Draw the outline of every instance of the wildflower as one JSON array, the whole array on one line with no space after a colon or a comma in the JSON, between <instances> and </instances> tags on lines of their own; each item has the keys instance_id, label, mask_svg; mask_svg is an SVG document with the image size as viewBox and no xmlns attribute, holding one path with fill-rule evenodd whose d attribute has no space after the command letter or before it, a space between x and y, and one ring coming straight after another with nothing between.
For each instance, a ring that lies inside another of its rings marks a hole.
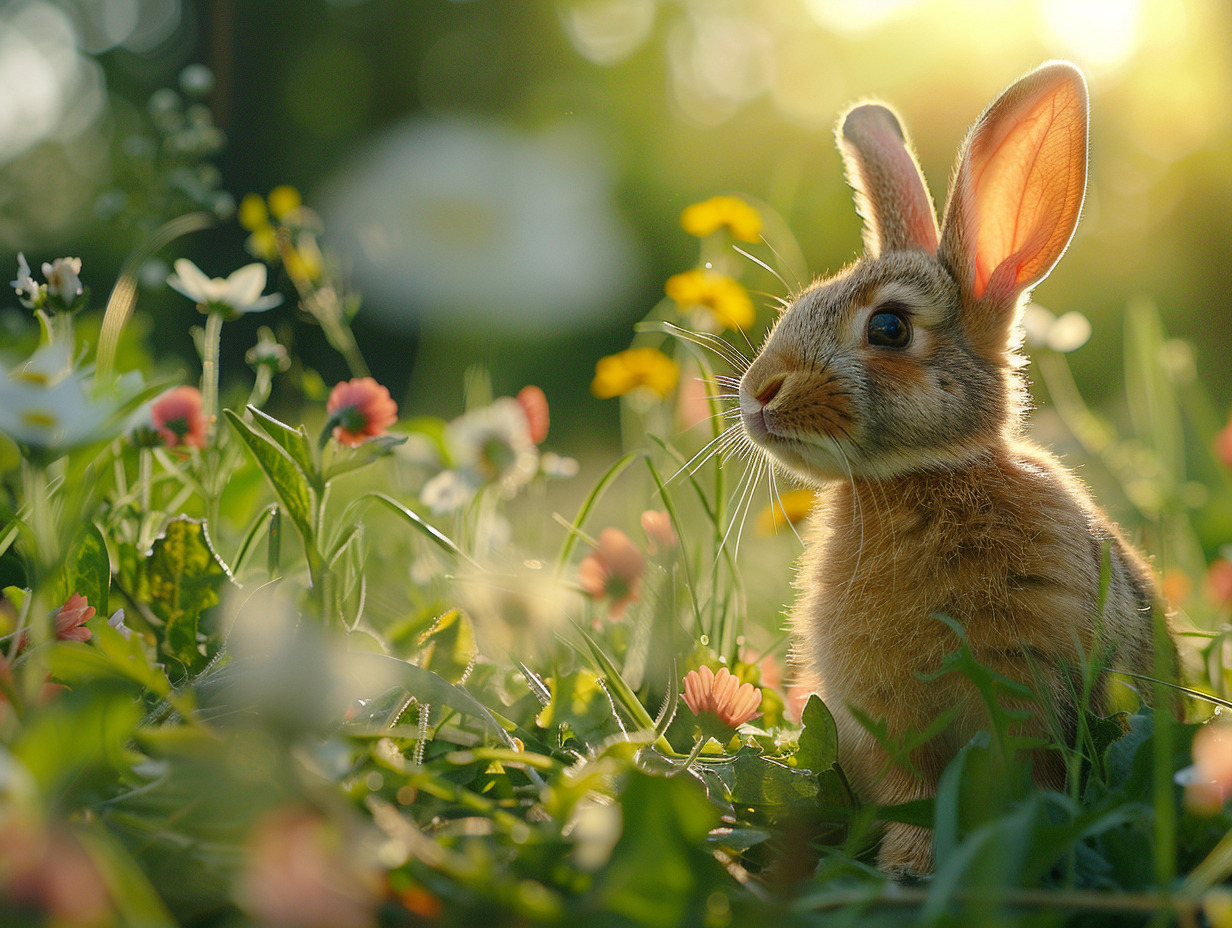
<instances>
[{"instance_id":1,"label":"wildflower","mask_svg":"<svg viewBox=\"0 0 1232 928\"><path fill-rule=\"evenodd\" d=\"M531 480L538 470L538 452L533 440L531 423L522 404L512 397L500 397L488 406L471 410L446 425L445 441L455 464L465 478L477 487L486 483L499 483L506 493L511 493Z\"/></svg>"},{"instance_id":2,"label":"wildflower","mask_svg":"<svg viewBox=\"0 0 1232 928\"><path fill-rule=\"evenodd\" d=\"M291 214L299 209L302 205L302 197L300 193L295 187L288 185L279 185L270 192L268 199L269 211L279 222L284 222L291 218Z\"/></svg>"},{"instance_id":3,"label":"wildflower","mask_svg":"<svg viewBox=\"0 0 1232 928\"><path fill-rule=\"evenodd\" d=\"M721 667L716 673L704 665L697 670L690 671L685 675L683 698L687 706L698 719L703 734L720 737L731 732L754 717L760 708L762 695L760 690L749 683L742 684L726 667Z\"/></svg>"},{"instance_id":4,"label":"wildflower","mask_svg":"<svg viewBox=\"0 0 1232 928\"><path fill-rule=\"evenodd\" d=\"M74 592L54 615L54 625L55 635L58 640L66 640L87 641L92 637L92 633L84 624L96 614L95 608L89 605L85 596Z\"/></svg>"},{"instance_id":5,"label":"wildflower","mask_svg":"<svg viewBox=\"0 0 1232 928\"><path fill-rule=\"evenodd\" d=\"M540 459L540 473L547 477L557 479L566 479L577 475L579 471L579 462L571 457L559 455L553 452L545 452Z\"/></svg>"},{"instance_id":6,"label":"wildflower","mask_svg":"<svg viewBox=\"0 0 1232 928\"><path fill-rule=\"evenodd\" d=\"M43 286L37 283L31 275L31 270L23 253L19 252L17 278L11 284L23 306L30 309L37 309L45 297Z\"/></svg>"},{"instance_id":7,"label":"wildflower","mask_svg":"<svg viewBox=\"0 0 1232 928\"><path fill-rule=\"evenodd\" d=\"M538 444L545 440L549 429L549 409L546 397L542 389L533 385L529 385L521 389L515 398L526 414L530 430L530 436L533 443Z\"/></svg>"},{"instance_id":8,"label":"wildflower","mask_svg":"<svg viewBox=\"0 0 1232 928\"><path fill-rule=\"evenodd\" d=\"M441 515L456 511L472 499L476 489L457 470L443 470L427 481L420 490L420 500L436 515Z\"/></svg>"},{"instance_id":9,"label":"wildflower","mask_svg":"<svg viewBox=\"0 0 1232 928\"><path fill-rule=\"evenodd\" d=\"M1185 805L1193 811L1213 813L1219 810L1232 791L1232 731L1227 723L1209 722L1195 735L1192 746L1193 765L1176 773L1176 781L1185 787L1184 796Z\"/></svg>"},{"instance_id":10,"label":"wildflower","mask_svg":"<svg viewBox=\"0 0 1232 928\"><path fill-rule=\"evenodd\" d=\"M209 278L192 262L186 259L177 259L174 263L175 273L168 277L167 282L173 289L196 302L202 312L221 312L231 317L267 310L282 303L283 297L279 294L262 295L267 279L267 272L264 264L254 263L240 268L225 278Z\"/></svg>"},{"instance_id":11,"label":"wildflower","mask_svg":"<svg viewBox=\"0 0 1232 928\"><path fill-rule=\"evenodd\" d=\"M681 224L686 232L700 238L711 234L724 227L728 228L734 237L744 241L758 241L762 230L762 220L758 211L741 199L733 196L716 196L709 199L686 207L681 216Z\"/></svg>"},{"instance_id":12,"label":"wildflower","mask_svg":"<svg viewBox=\"0 0 1232 928\"><path fill-rule=\"evenodd\" d=\"M237 212L237 218L241 226L249 231L250 235L244 246L249 253L266 261L274 261L278 256L277 237L275 229L270 220L265 201L261 196L255 193L249 193L242 199Z\"/></svg>"},{"instance_id":13,"label":"wildflower","mask_svg":"<svg viewBox=\"0 0 1232 928\"><path fill-rule=\"evenodd\" d=\"M1214 449L1216 457L1227 467L1232 468L1232 418L1230 418L1228 423L1217 435L1214 442Z\"/></svg>"},{"instance_id":14,"label":"wildflower","mask_svg":"<svg viewBox=\"0 0 1232 928\"><path fill-rule=\"evenodd\" d=\"M682 312L698 307L706 309L721 327L744 330L751 326L755 320L755 312L752 301L744 287L731 277L704 269L693 269L670 277L665 284L666 295L676 303Z\"/></svg>"},{"instance_id":15,"label":"wildflower","mask_svg":"<svg viewBox=\"0 0 1232 928\"><path fill-rule=\"evenodd\" d=\"M600 359L596 366L596 373L591 386L592 391L597 398L604 399L627 394L641 387L645 387L661 398L666 398L674 389L679 377L679 367L677 363L658 350L647 347L636 347Z\"/></svg>"},{"instance_id":16,"label":"wildflower","mask_svg":"<svg viewBox=\"0 0 1232 928\"><path fill-rule=\"evenodd\" d=\"M640 597L641 579L645 569L645 559L641 552L626 534L614 527L606 527L599 535L597 549L581 561L578 570L579 582L585 592L594 599L609 598L609 614L614 618L618 618L629 604Z\"/></svg>"},{"instance_id":17,"label":"wildflower","mask_svg":"<svg viewBox=\"0 0 1232 928\"><path fill-rule=\"evenodd\" d=\"M267 368L271 374L283 372L289 368L291 362L285 347L277 341L271 330L267 327L263 326L258 329L258 341L245 355L246 364L255 369Z\"/></svg>"},{"instance_id":18,"label":"wildflower","mask_svg":"<svg viewBox=\"0 0 1232 928\"><path fill-rule=\"evenodd\" d=\"M0 429L14 440L27 446L44 449L65 449L87 443L98 435L115 407L111 397L96 398L82 373L72 368L69 344L62 342L43 345L25 362L9 372L0 364Z\"/></svg>"},{"instance_id":19,"label":"wildflower","mask_svg":"<svg viewBox=\"0 0 1232 928\"><path fill-rule=\"evenodd\" d=\"M1206 580L1206 591L1210 599L1218 606L1222 608L1232 608L1232 562L1222 557L1216 559L1209 565Z\"/></svg>"},{"instance_id":20,"label":"wildflower","mask_svg":"<svg viewBox=\"0 0 1232 928\"><path fill-rule=\"evenodd\" d=\"M648 537L651 543L651 553L656 553L657 549L668 550L677 547L678 541L669 513L665 511L647 510L642 513L640 520L641 527Z\"/></svg>"},{"instance_id":21,"label":"wildflower","mask_svg":"<svg viewBox=\"0 0 1232 928\"><path fill-rule=\"evenodd\" d=\"M543 659L552 653L570 619L577 611L579 596L540 562L530 561L505 570L485 569L457 577L454 586L464 613L471 622L480 650L490 658L501 658L512 653L525 660Z\"/></svg>"},{"instance_id":22,"label":"wildflower","mask_svg":"<svg viewBox=\"0 0 1232 928\"><path fill-rule=\"evenodd\" d=\"M203 402L201 393L197 388L186 385L171 389L155 400L151 407L151 422L166 447L191 447L202 448L206 447L207 425L203 412Z\"/></svg>"},{"instance_id":23,"label":"wildflower","mask_svg":"<svg viewBox=\"0 0 1232 928\"><path fill-rule=\"evenodd\" d=\"M797 524L809 515L816 501L816 495L812 490L798 489L780 494L758 513L756 524L756 530L759 535L768 536L775 534L786 526Z\"/></svg>"},{"instance_id":24,"label":"wildflower","mask_svg":"<svg viewBox=\"0 0 1232 928\"><path fill-rule=\"evenodd\" d=\"M75 299L83 293L83 287L79 278L82 265L80 258L56 258L53 263L43 263L42 268L43 274L47 282L48 295L58 299L67 306L72 304Z\"/></svg>"},{"instance_id":25,"label":"wildflower","mask_svg":"<svg viewBox=\"0 0 1232 928\"><path fill-rule=\"evenodd\" d=\"M687 374L682 379L676 406L676 418L680 428L687 430L711 420L713 412L708 384L695 364L690 364Z\"/></svg>"},{"instance_id":26,"label":"wildflower","mask_svg":"<svg viewBox=\"0 0 1232 928\"><path fill-rule=\"evenodd\" d=\"M338 383L331 391L327 404L327 411L331 414L326 429L333 427L333 438L340 443L354 449L368 439L382 435L388 427L397 421L397 406L386 388L369 376Z\"/></svg>"},{"instance_id":27,"label":"wildflower","mask_svg":"<svg viewBox=\"0 0 1232 928\"><path fill-rule=\"evenodd\" d=\"M377 900L374 876L355 859L357 855L346 847L335 827L327 820L304 808L287 808L268 813L255 827L249 842L247 867L238 890L240 904L262 925L302 928L366 928L373 925Z\"/></svg>"}]
</instances>

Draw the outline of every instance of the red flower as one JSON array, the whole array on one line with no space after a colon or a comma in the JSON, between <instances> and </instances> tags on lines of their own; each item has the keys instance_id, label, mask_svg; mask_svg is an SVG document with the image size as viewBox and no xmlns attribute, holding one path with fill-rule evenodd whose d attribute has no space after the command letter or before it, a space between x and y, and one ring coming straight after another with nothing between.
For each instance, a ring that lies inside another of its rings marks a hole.
<instances>
[{"instance_id":1,"label":"red flower","mask_svg":"<svg viewBox=\"0 0 1232 928\"><path fill-rule=\"evenodd\" d=\"M364 377L338 383L332 390L327 403L327 409L335 426L332 437L339 443L353 448L358 446L368 439L382 435L387 429L397 421L397 407L388 390L371 377Z\"/></svg>"},{"instance_id":2,"label":"red flower","mask_svg":"<svg viewBox=\"0 0 1232 928\"><path fill-rule=\"evenodd\" d=\"M718 720L720 725L733 730L753 718L760 708L762 697L761 691L749 683L740 684L739 679L722 666L716 674L707 665L685 675L683 699L695 716L710 716L706 721Z\"/></svg>"},{"instance_id":3,"label":"red flower","mask_svg":"<svg viewBox=\"0 0 1232 928\"><path fill-rule=\"evenodd\" d=\"M531 439L533 443L538 444L545 440L549 427L549 409L546 397L542 389L533 385L527 385L516 395L516 400L526 414Z\"/></svg>"},{"instance_id":4,"label":"red flower","mask_svg":"<svg viewBox=\"0 0 1232 928\"><path fill-rule=\"evenodd\" d=\"M60 640L68 640L87 641L92 637L92 633L84 624L94 616L96 611L81 594L74 593L56 613L54 617L54 626L56 638Z\"/></svg>"},{"instance_id":5,"label":"red flower","mask_svg":"<svg viewBox=\"0 0 1232 928\"><path fill-rule=\"evenodd\" d=\"M580 585L593 598L598 599L606 597L610 599L609 612L613 618L619 617L627 605L640 596L641 577L645 569L645 559L641 552L626 534L616 528L608 527L599 534L597 550L588 555L579 565L578 573Z\"/></svg>"},{"instance_id":6,"label":"red flower","mask_svg":"<svg viewBox=\"0 0 1232 928\"><path fill-rule=\"evenodd\" d=\"M151 417L153 426L168 447L190 446L204 449L206 443L207 424L204 418L202 396L198 389L191 386L179 386L163 394L151 405Z\"/></svg>"}]
</instances>

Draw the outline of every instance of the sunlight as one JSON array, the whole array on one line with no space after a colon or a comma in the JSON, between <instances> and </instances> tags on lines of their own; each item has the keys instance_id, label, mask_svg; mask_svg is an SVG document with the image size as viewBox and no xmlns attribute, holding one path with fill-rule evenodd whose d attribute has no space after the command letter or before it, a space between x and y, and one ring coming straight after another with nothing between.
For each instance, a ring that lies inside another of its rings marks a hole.
<instances>
[{"instance_id":1,"label":"sunlight","mask_svg":"<svg viewBox=\"0 0 1232 928\"><path fill-rule=\"evenodd\" d=\"M1059 40L1067 46L1070 53L1081 63L1097 69L1112 69L1124 64L1137 49L1140 37L1141 0L1043 0L1041 10L1047 29Z\"/></svg>"}]
</instances>

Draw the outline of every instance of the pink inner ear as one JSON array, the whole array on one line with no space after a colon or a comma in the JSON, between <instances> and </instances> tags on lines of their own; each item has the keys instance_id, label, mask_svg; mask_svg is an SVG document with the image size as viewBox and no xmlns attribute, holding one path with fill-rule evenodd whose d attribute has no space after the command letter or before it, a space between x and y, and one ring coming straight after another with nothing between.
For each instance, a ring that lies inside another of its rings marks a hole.
<instances>
[{"instance_id":1,"label":"pink inner ear","mask_svg":"<svg viewBox=\"0 0 1232 928\"><path fill-rule=\"evenodd\" d=\"M1018 290L1042 280L1064 250L1075 225L1085 189L1086 127L1085 99L1079 86L1069 81L1064 81L1018 113L1002 136L986 139L988 150L972 151L971 202L975 211L975 267L974 294L979 299L990 286Z\"/></svg>"},{"instance_id":2,"label":"pink inner ear","mask_svg":"<svg viewBox=\"0 0 1232 928\"><path fill-rule=\"evenodd\" d=\"M921 183L920 170L900 137L890 126L880 123L873 131L874 140L882 158L881 165L890 177L889 188L899 192L898 202L882 206L900 211L902 225L910 242L930 253L935 253L938 246L938 229L931 201Z\"/></svg>"}]
</instances>

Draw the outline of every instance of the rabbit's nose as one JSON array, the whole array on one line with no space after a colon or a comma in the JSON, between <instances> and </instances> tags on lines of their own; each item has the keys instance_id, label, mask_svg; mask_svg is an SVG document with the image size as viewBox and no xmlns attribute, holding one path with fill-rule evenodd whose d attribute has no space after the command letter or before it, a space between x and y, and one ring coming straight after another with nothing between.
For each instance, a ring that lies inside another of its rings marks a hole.
<instances>
[{"instance_id":1,"label":"rabbit's nose","mask_svg":"<svg viewBox=\"0 0 1232 928\"><path fill-rule=\"evenodd\" d=\"M779 392L785 381L786 377L780 374L773 377L770 381L763 385L760 391L754 395L757 401L764 406L769 404Z\"/></svg>"}]
</instances>

